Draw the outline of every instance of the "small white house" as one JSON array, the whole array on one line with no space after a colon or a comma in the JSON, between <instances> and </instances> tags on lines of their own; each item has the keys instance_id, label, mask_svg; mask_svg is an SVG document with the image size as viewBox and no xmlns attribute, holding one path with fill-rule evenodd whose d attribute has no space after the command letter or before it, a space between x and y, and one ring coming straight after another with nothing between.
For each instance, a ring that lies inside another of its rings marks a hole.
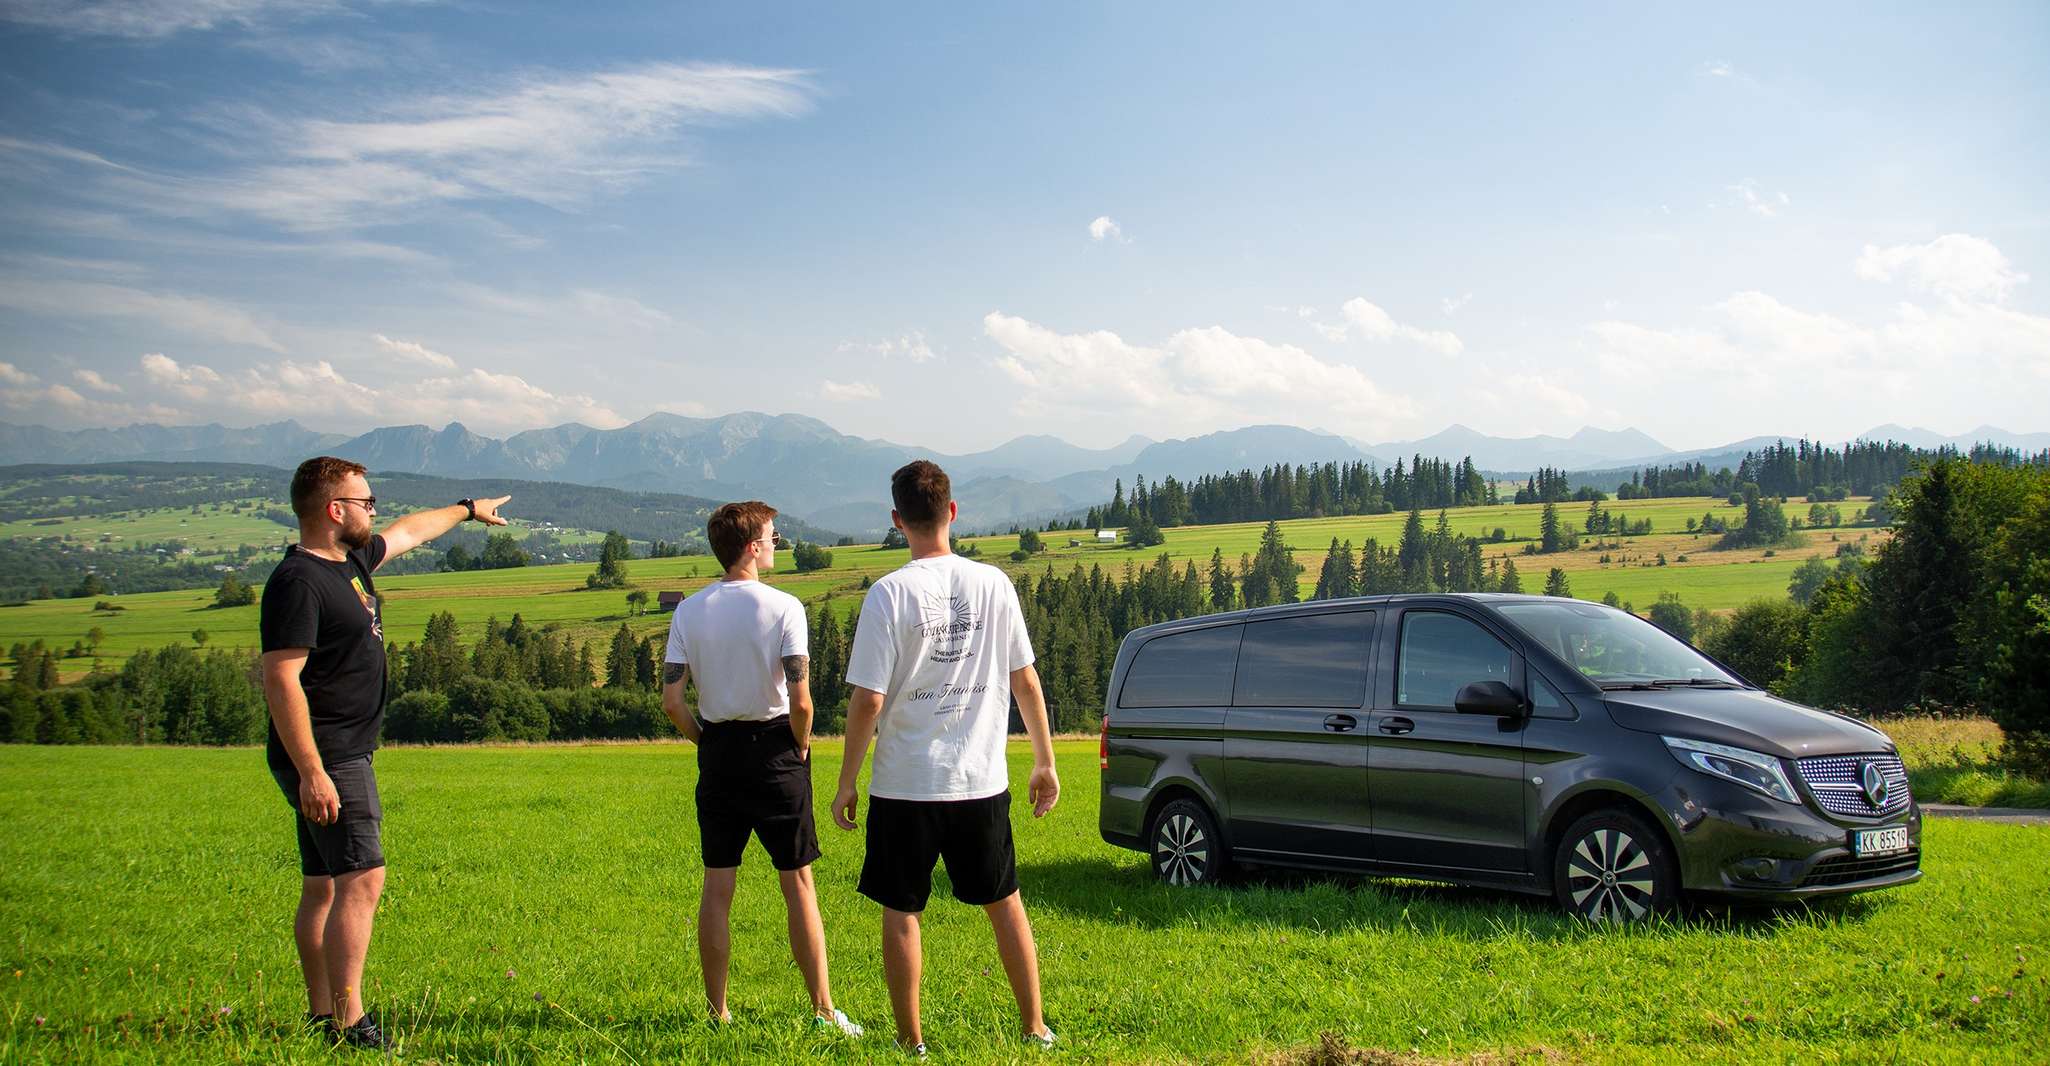
<instances>
[{"instance_id":1,"label":"small white house","mask_svg":"<svg viewBox=\"0 0 2050 1066\"><path fill-rule=\"evenodd\" d=\"M1118 531L1113 529L1099 529L1096 533L1096 539L1098 543L1115 543L1118 538Z\"/></svg>"}]
</instances>

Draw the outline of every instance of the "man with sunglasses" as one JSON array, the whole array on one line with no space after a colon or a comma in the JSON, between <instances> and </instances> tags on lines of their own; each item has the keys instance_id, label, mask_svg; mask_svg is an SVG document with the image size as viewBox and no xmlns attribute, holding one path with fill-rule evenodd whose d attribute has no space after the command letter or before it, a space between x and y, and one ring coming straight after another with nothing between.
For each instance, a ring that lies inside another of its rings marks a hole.
<instances>
[{"instance_id":1,"label":"man with sunglasses","mask_svg":"<svg viewBox=\"0 0 2050 1066\"><path fill-rule=\"evenodd\" d=\"M698 946L708 1011L715 1024L729 1021L730 912L742 856L751 835L759 840L780 877L792 953L812 1001L812 1025L856 1037L863 1031L834 1006L829 988L827 954L810 865L821 855L815 830L809 755L814 707L808 685L808 633L803 605L794 596L761 583L759 572L773 568L781 539L772 526L776 510L758 500L720 506L707 521L707 536L724 576L680 602L672 618L663 673L663 707L680 732L699 747L695 796L705 874L697 921ZM686 702L684 686L694 676L698 695L696 712Z\"/></svg>"},{"instance_id":2,"label":"man with sunglasses","mask_svg":"<svg viewBox=\"0 0 2050 1066\"><path fill-rule=\"evenodd\" d=\"M384 562L440 536L467 519L504 526L496 511L510 497L476 500L407 515L391 523L381 535L371 532L376 505L361 464L330 456L302 462L291 481L291 497L302 535L265 583L260 610L263 686L270 714L266 761L288 802L295 807L303 888L293 928L309 1000L308 1024L351 1046L387 1050L390 1041L362 1006L361 977L385 870L380 835L382 812L372 765L385 707L386 653L372 573Z\"/></svg>"}]
</instances>

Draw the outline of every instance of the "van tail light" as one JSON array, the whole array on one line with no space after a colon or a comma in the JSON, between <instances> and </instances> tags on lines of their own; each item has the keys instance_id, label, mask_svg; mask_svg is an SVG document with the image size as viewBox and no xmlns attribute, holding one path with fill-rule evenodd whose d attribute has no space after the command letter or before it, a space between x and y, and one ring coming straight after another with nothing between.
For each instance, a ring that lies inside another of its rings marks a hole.
<instances>
[{"instance_id":1,"label":"van tail light","mask_svg":"<svg viewBox=\"0 0 2050 1066\"><path fill-rule=\"evenodd\" d=\"M1108 767L1108 738L1109 716L1105 715L1102 720L1102 727L1100 737L1099 756L1100 770L1107 771Z\"/></svg>"}]
</instances>

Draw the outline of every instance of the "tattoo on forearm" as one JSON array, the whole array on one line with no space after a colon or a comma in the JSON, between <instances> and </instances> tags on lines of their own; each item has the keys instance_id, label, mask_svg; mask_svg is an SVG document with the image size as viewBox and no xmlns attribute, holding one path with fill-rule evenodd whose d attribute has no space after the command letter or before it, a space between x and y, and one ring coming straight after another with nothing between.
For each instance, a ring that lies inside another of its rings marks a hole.
<instances>
[{"instance_id":1,"label":"tattoo on forearm","mask_svg":"<svg viewBox=\"0 0 2050 1066\"><path fill-rule=\"evenodd\" d=\"M688 675L688 665L684 663L664 663L663 681L664 685L676 684L684 681Z\"/></svg>"},{"instance_id":2,"label":"tattoo on forearm","mask_svg":"<svg viewBox=\"0 0 2050 1066\"><path fill-rule=\"evenodd\" d=\"M802 655L782 656L782 664L787 684L795 684L806 681L808 677L808 656Z\"/></svg>"}]
</instances>

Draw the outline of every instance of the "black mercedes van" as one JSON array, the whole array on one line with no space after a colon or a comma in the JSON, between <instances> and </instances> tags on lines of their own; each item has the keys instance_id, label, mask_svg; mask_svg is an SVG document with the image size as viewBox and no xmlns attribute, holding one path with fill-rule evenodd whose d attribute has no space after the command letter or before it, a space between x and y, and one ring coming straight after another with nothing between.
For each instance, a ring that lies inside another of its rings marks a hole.
<instances>
[{"instance_id":1,"label":"black mercedes van","mask_svg":"<svg viewBox=\"0 0 2050 1066\"><path fill-rule=\"evenodd\" d=\"M1323 868L1547 893L1590 921L1635 921L1674 904L1685 893L1774 902L1890 887L1918 880L1921 818L1895 745L1870 724L1777 699L1642 618L1594 603L1546 596L1462 594L1385 596L1301 603L1178 620L1134 630L1122 642L1109 685L1101 749L1101 836L1109 843L1147 853L1158 876L1175 885L1212 883L1236 863Z\"/></svg>"}]
</instances>

